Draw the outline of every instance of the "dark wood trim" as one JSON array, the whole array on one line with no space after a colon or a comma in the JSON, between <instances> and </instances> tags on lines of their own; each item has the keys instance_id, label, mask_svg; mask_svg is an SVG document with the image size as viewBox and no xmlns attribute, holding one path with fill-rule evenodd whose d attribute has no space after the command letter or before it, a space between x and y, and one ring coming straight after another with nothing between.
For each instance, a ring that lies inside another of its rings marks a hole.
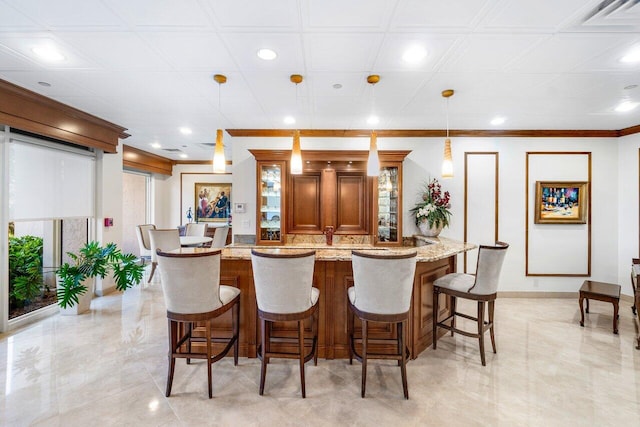
<instances>
[{"instance_id":1,"label":"dark wood trim","mask_svg":"<svg viewBox=\"0 0 640 427\"><path fill-rule=\"evenodd\" d=\"M622 129L618 131L618 136L622 137L623 136L627 136L633 134L640 133L640 125L635 125L637 126L633 126Z\"/></svg>"},{"instance_id":2,"label":"dark wood trim","mask_svg":"<svg viewBox=\"0 0 640 427\"><path fill-rule=\"evenodd\" d=\"M333 161L337 160L344 161L367 161L368 157L368 150L303 150L302 155L303 161ZM291 154L291 150L278 150L248 149L257 161L286 161L290 160ZM378 152L379 156L381 162L386 161L403 161L406 156L412 151L410 150L384 150Z\"/></svg>"},{"instance_id":3,"label":"dark wood trim","mask_svg":"<svg viewBox=\"0 0 640 427\"><path fill-rule=\"evenodd\" d=\"M0 79L0 122L11 127L87 147L100 149L107 153L116 153L119 140L129 137L124 128L59 102Z\"/></svg>"},{"instance_id":4,"label":"dark wood trim","mask_svg":"<svg viewBox=\"0 0 640 427\"><path fill-rule=\"evenodd\" d=\"M176 163L171 160L161 156L138 149L127 145L123 145L123 167L146 172L155 173L171 176L173 165Z\"/></svg>"},{"instance_id":5,"label":"dark wood trim","mask_svg":"<svg viewBox=\"0 0 640 427\"><path fill-rule=\"evenodd\" d=\"M212 165L212 160L173 160L173 163L177 165ZM233 164L231 160L226 160L225 164L229 166Z\"/></svg>"},{"instance_id":6,"label":"dark wood trim","mask_svg":"<svg viewBox=\"0 0 640 427\"><path fill-rule=\"evenodd\" d=\"M599 137L614 137L625 136L621 133L627 130L627 134L640 132L640 125L621 130L555 129L507 129L503 130L469 129L454 129L449 131L450 137L555 137L576 138ZM446 129L392 129L390 130L377 130L377 137L382 138L413 138L446 137ZM360 137L369 137L372 130L356 129L303 129L299 131L301 137L344 138ZM293 130L287 129L226 129L227 133L233 137L289 137L293 136Z\"/></svg>"},{"instance_id":7,"label":"dark wood trim","mask_svg":"<svg viewBox=\"0 0 640 427\"><path fill-rule=\"evenodd\" d=\"M525 277L591 277L591 269L592 247L591 243L592 237L592 152L526 152L525 177ZM581 273L572 274L546 273L529 273L529 222L528 224L529 213L528 196L529 192L529 155L588 155L588 181L589 187L587 204L588 204L587 232L588 238L587 271L585 274Z\"/></svg>"},{"instance_id":8,"label":"dark wood trim","mask_svg":"<svg viewBox=\"0 0 640 427\"><path fill-rule=\"evenodd\" d=\"M494 216L494 242L499 240L499 152L465 152L464 171L464 222L463 239L466 243L468 239L468 201L467 197L468 193L468 156L473 155L491 155L495 156L495 192L494 207L495 211ZM468 253L466 250L463 254L463 269L464 273L467 273L467 265Z\"/></svg>"}]
</instances>

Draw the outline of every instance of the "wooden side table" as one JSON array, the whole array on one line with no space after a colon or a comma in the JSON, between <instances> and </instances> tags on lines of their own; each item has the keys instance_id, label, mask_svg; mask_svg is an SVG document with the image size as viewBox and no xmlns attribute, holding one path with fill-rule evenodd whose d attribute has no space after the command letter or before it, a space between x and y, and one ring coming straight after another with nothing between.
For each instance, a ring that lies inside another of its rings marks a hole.
<instances>
[{"instance_id":1,"label":"wooden side table","mask_svg":"<svg viewBox=\"0 0 640 427\"><path fill-rule=\"evenodd\" d=\"M621 289L620 285L594 281L589 280L585 280L579 291L579 302L581 313L581 317L580 326L584 327L584 319L583 302L586 298L586 313L589 313L589 299L592 299L612 303L614 308L613 321L613 330L614 334L618 334L618 327L617 323L618 319L619 301Z\"/></svg>"}]
</instances>

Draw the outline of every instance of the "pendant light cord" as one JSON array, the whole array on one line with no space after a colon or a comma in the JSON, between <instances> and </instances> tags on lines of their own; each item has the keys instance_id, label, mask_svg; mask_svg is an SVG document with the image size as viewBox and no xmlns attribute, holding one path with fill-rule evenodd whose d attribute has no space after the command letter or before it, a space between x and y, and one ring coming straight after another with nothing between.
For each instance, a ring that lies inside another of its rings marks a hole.
<instances>
[{"instance_id":1,"label":"pendant light cord","mask_svg":"<svg viewBox=\"0 0 640 427\"><path fill-rule=\"evenodd\" d=\"M449 99L447 96L446 103L446 138L449 138Z\"/></svg>"}]
</instances>

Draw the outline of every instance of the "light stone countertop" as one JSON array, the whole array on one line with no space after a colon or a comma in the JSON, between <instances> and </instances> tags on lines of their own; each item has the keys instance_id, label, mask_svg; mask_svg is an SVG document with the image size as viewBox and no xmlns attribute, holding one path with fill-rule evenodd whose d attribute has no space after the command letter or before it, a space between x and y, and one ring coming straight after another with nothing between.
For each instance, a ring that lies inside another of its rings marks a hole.
<instances>
[{"instance_id":1,"label":"light stone countertop","mask_svg":"<svg viewBox=\"0 0 640 427\"><path fill-rule=\"evenodd\" d=\"M430 244L419 246L386 247L361 244L338 244L330 246L316 243L292 244L277 246L263 246L240 244L227 245L222 252L222 259L233 260L250 260L252 249L273 253L297 253L316 250L316 261L351 261L351 250L369 250L391 254L404 253L412 251L417 251L417 262L428 262L446 258L452 255L475 249L477 245L443 237L425 238Z\"/></svg>"}]
</instances>

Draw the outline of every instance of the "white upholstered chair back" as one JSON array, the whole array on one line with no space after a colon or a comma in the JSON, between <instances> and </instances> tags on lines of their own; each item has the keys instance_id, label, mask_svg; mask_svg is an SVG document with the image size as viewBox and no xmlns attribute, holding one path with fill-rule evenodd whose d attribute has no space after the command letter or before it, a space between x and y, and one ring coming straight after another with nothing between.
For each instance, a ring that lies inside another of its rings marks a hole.
<instances>
[{"instance_id":1,"label":"white upholstered chair back","mask_svg":"<svg viewBox=\"0 0 640 427\"><path fill-rule=\"evenodd\" d=\"M315 251L307 252L300 254L273 254L252 250L252 265L257 304L259 310L270 313L296 313L303 312L312 307L317 299L317 289L313 297L313 277L315 257Z\"/></svg>"},{"instance_id":2,"label":"white upholstered chair back","mask_svg":"<svg viewBox=\"0 0 640 427\"><path fill-rule=\"evenodd\" d=\"M225 246L229 230L229 226L219 227L215 228L213 239L211 246L213 248L221 248Z\"/></svg>"},{"instance_id":3,"label":"white upholstered chair back","mask_svg":"<svg viewBox=\"0 0 640 427\"><path fill-rule=\"evenodd\" d=\"M493 294L497 292L499 282L499 278L504 259L509 245L502 242L496 242L496 246L489 246L481 245L478 254L477 266L474 286L468 291L473 294L486 295Z\"/></svg>"},{"instance_id":4,"label":"white upholstered chair back","mask_svg":"<svg viewBox=\"0 0 640 427\"><path fill-rule=\"evenodd\" d=\"M352 266L354 279L353 296L350 297L353 304L357 309L368 313L381 314L399 314L407 312L410 307L416 263L417 252L399 255L385 255L378 253L352 251Z\"/></svg>"},{"instance_id":5,"label":"white upholstered chair back","mask_svg":"<svg viewBox=\"0 0 640 427\"><path fill-rule=\"evenodd\" d=\"M162 252L157 254L165 303L167 310L173 313L186 314L204 313L212 311L222 306L220 298L220 251L201 252L184 254L169 254Z\"/></svg>"},{"instance_id":6,"label":"white upholstered chair back","mask_svg":"<svg viewBox=\"0 0 640 427\"><path fill-rule=\"evenodd\" d=\"M157 229L149 231L150 237L152 262L157 263L157 249L161 249L164 253L181 247L179 233L178 229Z\"/></svg>"},{"instance_id":7,"label":"white upholstered chair back","mask_svg":"<svg viewBox=\"0 0 640 427\"><path fill-rule=\"evenodd\" d=\"M154 224L145 224L136 226L136 233L139 245L140 257L151 257L151 246L149 232L151 230L155 230L156 228Z\"/></svg>"},{"instance_id":8,"label":"white upholstered chair back","mask_svg":"<svg viewBox=\"0 0 640 427\"><path fill-rule=\"evenodd\" d=\"M185 236L198 236L202 237L205 236L207 225L206 223L188 223L186 226Z\"/></svg>"}]
</instances>

